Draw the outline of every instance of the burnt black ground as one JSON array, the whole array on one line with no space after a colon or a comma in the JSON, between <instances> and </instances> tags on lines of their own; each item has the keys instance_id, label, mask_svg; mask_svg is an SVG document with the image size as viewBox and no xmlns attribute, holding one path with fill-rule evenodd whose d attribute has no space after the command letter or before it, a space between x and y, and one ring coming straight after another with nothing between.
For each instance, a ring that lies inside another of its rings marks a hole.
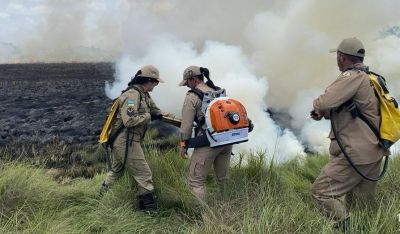
<instances>
[{"instance_id":1,"label":"burnt black ground","mask_svg":"<svg viewBox=\"0 0 400 234\"><path fill-rule=\"evenodd\" d=\"M112 63L40 63L36 64L0 64L0 146L11 144L34 144L43 145L58 142L75 145L95 143L107 113L111 101L104 93L105 82L113 80L114 68Z\"/></svg>"}]
</instances>

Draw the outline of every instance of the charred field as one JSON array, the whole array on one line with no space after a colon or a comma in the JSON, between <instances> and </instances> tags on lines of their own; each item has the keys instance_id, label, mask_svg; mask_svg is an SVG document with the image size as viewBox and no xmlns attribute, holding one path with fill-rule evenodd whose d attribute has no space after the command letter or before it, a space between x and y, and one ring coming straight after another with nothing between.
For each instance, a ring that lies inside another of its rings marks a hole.
<instances>
[{"instance_id":1,"label":"charred field","mask_svg":"<svg viewBox=\"0 0 400 234\"><path fill-rule=\"evenodd\" d=\"M33 64L0 64L0 147L3 152L7 152L13 160L17 159L21 161L28 160L34 165L57 169L57 177L65 176L76 177L90 177L103 169L102 162L106 160L97 145L96 141L106 115L107 110L112 100L107 97L104 90L105 82L113 80L114 68L112 63L37 63ZM86 152L100 152L94 157L86 157Z\"/></svg>"},{"instance_id":2,"label":"charred field","mask_svg":"<svg viewBox=\"0 0 400 234\"><path fill-rule=\"evenodd\" d=\"M0 146L12 145L17 146L34 144L41 146L47 145L57 141L62 143L75 145L95 143L98 132L106 115L106 111L111 101L105 94L104 85L107 80L113 80L114 67L112 63L39 63L35 64L0 64L0 127Z\"/></svg>"}]
</instances>

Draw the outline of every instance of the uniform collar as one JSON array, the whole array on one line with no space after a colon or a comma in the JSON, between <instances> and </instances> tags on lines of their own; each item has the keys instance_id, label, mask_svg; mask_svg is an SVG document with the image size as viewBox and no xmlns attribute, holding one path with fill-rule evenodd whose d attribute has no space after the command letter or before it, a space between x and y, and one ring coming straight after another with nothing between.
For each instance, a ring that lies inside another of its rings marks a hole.
<instances>
[{"instance_id":1,"label":"uniform collar","mask_svg":"<svg viewBox=\"0 0 400 234\"><path fill-rule=\"evenodd\" d=\"M141 85L136 85L138 84L132 86L135 86L140 92L145 93L147 92L144 91L144 87Z\"/></svg>"},{"instance_id":2,"label":"uniform collar","mask_svg":"<svg viewBox=\"0 0 400 234\"><path fill-rule=\"evenodd\" d=\"M196 89L201 89L207 87L209 87L203 82L199 83L195 88Z\"/></svg>"},{"instance_id":3,"label":"uniform collar","mask_svg":"<svg viewBox=\"0 0 400 234\"><path fill-rule=\"evenodd\" d=\"M365 72L369 71L369 67L362 63L357 63L355 64L351 67L347 69L346 70L346 71L351 70L360 70Z\"/></svg>"}]
</instances>

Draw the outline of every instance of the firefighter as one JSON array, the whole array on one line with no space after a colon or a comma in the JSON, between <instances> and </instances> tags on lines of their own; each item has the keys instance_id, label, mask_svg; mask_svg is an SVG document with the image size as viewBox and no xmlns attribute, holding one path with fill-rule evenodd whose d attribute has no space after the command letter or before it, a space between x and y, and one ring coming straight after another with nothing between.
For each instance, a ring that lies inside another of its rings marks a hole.
<instances>
[{"instance_id":1,"label":"firefighter","mask_svg":"<svg viewBox=\"0 0 400 234\"><path fill-rule=\"evenodd\" d=\"M192 130L195 122L196 124L195 135L200 136L205 134L206 126L204 114L201 109L202 105L202 100L193 90L198 90L204 93L208 91L214 91L219 89L210 79L209 74L209 70L206 68L195 66L190 66L184 70L183 79L178 86L187 86L190 90L187 92L182 109L182 121L180 129L180 156L187 159L187 151L188 149L185 142L192 136ZM232 149L232 145L227 145L211 149L210 146L195 147L191 157L188 176L188 183L194 195L200 200L204 200L206 196L205 181L210 168L213 166L217 179L217 180L222 192L228 178L228 173ZM206 77L207 82L203 82Z\"/></svg>"},{"instance_id":2,"label":"firefighter","mask_svg":"<svg viewBox=\"0 0 400 234\"><path fill-rule=\"evenodd\" d=\"M138 192L137 197L139 209L146 210L156 209L156 202L154 192L154 184L152 178L152 173L144 155L141 144L147 129L148 123L152 120L157 120L162 118L162 113L149 94L159 83L164 81L159 76L159 70L150 64L140 69L128 84L128 88L124 90L118 99L121 103L114 124L113 129L120 129L112 136L109 139L116 139L110 144L112 151L112 162L111 169L101 187L100 191L100 195L109 189L109 188L117 179L121 177L125 168L126 168L137 184Z\"/></svg>"},{"instance_id":3,"label":"firefighter","mask_svg":"<svg viewBox=\"0 0 400 234\"><path fill-rule=\"evenodd\" d=\"M340 138L341 143L358 170L367 177L378 178L382 157L391 153L389 151L379 146L379 140L369 126L359 118L354 118L345 106L350 99L359 110L375 128L379 129L381 119L379 107L379 101L375 95L374 88L367 74L368 67L363 64L365 50L361 41L356 38L348 38L343 40L335 50L337 57L337 63L341 73L335 81L327 87L324 94L320 95L313 103L314 110L310 113L313 120L320 120L324 117L333 120L337 129L332 129L329 137L331 141L329 151L331 156L329 161L322 169L320 174L311 186L311 195L318 208L326 215L334 219L347 231L350 214L345 202L349 205L353 202L355 197L362 198L369 203L374 203L375 197L376 181L369 181L358 174L346 158L338 143L337 134Z\"/></svg>"}]
</instances>

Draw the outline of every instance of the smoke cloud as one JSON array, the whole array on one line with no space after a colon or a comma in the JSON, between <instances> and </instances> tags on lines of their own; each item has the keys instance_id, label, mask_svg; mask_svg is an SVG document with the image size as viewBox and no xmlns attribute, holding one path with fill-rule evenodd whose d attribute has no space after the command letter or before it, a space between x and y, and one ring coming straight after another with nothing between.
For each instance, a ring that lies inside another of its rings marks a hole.
<instances>
[{"instance_id":1,"label":"smoke cloud","mask_svg":"<svg viewBox=\"0 0 400 234\"><path fill-rule=\"evenodd\" d=\"M267 107L263 99L267 92L268 85L265 78L255 76L252 67L247 58L239 47L228 45L218 42L210 41L206 41L202 51L197 51L191 43L186 43L171 37L166 36L152 44L144 56L137 58L130 56L124 56L122 60L117 63L117 81L106 86L107 95L112 98L117 97L120 93L121 89L125 88L132 75L144 64L152 63L162 71L160 75L166 82L159 85L154 91L153 97L161 109L172 113L179 116L187 90L189 90L185 87L178 87L178 83L182 80L182 74L184 69L190 65L196 65L209 68L212 79L216 85L219 85L226 89L229 96L239 99L246 107L248 112L256 127L250 135L250 139L248 143L244 143L237 146L237 150L242 150L265 151L267 156L274 157L275 160L282 161L294 156L304 156L303 147L290 130L281 130L269 117L266 111Z\"/></svg>"},{"instance_id":2,"label":"smoke cloud","mask_svg":"<svg viewBox=\"0 0 400 234\"><path fill-rule=\"evenodd\" d=\"M229 95L243 101L249 110L250 117L254 119L256 128L246 148L268 147L269 156L281 151L283 155L292 155L303 149L302 144L306 145L313 151L322 153L327 151L329 125L328 121L314 122L307 119L313 100L339 75L334 54L328 53L329 49L335 48L343 38L356 36L363 41L367 51L366 64L374 71L386 77L392 92L396 97L400 98L400 71L397 64L400 59L400 18L398 14L400 2L389 0L319 1L315 0L283 1L267 1L255 0L250 3L237 0L227 1L206 0L201 2L178 0L119 1L91 0L78 2L37 0L33 1L12 1L0 4L0 18L4 26L0 35L0 62L62 61L117 61L116 82L105 86L109 97L116 97L130 78L143 64L152 64L158 67L166 82L155 89L153 96L160 107L179 116L186 89L176 87L184 68L190 65L200 65L210 68L212 78L219 85L226 88ZM291 130L280 128L264 111L268 106L292 116Z\"/></svg>"}]
</instances>

